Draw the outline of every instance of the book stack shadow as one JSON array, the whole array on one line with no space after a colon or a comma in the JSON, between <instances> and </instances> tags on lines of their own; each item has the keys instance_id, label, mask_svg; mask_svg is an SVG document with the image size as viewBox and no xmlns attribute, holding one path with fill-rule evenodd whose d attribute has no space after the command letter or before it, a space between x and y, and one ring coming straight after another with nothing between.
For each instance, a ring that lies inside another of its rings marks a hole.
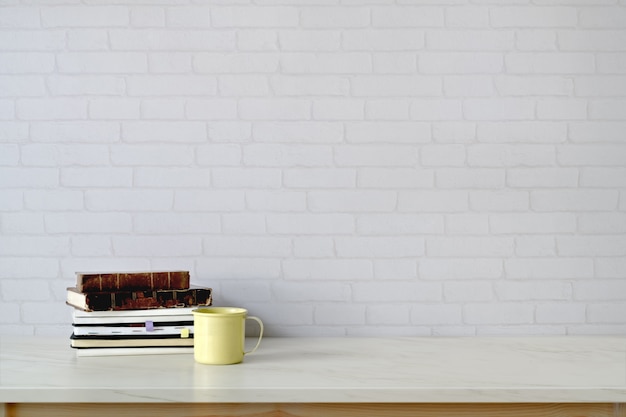
<instances>
[{"instance_id":1,"label":"book stack shadow","mask_svg":"<svg viewBox=\"0 0 626 417\"><path fill-rule=\"evenodd\" d=\"M77 273L76 286L67 288L66 304L73 307L72 318L72 334L70 338L70 346L76 349L77 356L102 356L189 353L193 352L194 321L192 311L201 306L212 305L212 288L190 285L190 271L155 271L146 272Z\"/></svg>"}]
</instances>

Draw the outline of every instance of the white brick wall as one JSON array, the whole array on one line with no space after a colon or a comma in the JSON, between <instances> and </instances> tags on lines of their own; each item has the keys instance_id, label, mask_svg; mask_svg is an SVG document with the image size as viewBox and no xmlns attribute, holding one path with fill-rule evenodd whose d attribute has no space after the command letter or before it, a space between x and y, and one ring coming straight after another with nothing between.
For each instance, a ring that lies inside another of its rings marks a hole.
<instances>
[{"instance_id":1,"label":"white brick wall","mask_svg":"<svg viewBox=\"0 0 626 417\"><path fill-rule=\"evenodd\" d=\"M76 270L190 269L193 283L214 287L216 304L242 305L263 318L271 335L626 334L626 2L614 0L419 1L411 0L368 1L336 0L298 2L270 1L85 2L13 0L0 2L0 334L68 334L70 317L63 298Z\"/></svg>"}]
</instances>

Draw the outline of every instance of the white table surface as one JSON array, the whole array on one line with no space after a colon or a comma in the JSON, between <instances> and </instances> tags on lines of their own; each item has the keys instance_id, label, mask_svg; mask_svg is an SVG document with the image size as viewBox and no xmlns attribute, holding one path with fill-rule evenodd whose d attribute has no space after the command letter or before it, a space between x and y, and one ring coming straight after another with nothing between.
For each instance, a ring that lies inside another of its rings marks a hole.
<instances>
[{"instance_id":1,"label":"white table surface","mask_svg":"<svg viewBox=\"0 0 626 417\"><path fill-rule=\"evenodd\" d=\"M0 336L0 402L322 402L567 402L626 402L626 337L541 337L391 338L265 338L257 352L246 356L242 365L214 366L195 363L192 354L97 357L77 357L67 338Z\"/></svg>"}]
</instances>

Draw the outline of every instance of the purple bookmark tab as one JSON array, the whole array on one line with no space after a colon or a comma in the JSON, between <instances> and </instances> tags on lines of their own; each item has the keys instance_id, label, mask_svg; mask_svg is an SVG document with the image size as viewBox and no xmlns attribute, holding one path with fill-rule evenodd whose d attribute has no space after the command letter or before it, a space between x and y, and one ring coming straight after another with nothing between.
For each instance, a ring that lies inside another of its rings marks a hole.
<instances>
[{"instance_id":1,"label":"purple bookmark tab","mask_svg":"<svg viewBox=\"0 0 626 417\"><path fill-rule=\"evenodd\" d=\"M146 321L145 323L145 327L147 332L151 332L154 331L154 325L153 321Z\"/></svg>"}]
</instances>

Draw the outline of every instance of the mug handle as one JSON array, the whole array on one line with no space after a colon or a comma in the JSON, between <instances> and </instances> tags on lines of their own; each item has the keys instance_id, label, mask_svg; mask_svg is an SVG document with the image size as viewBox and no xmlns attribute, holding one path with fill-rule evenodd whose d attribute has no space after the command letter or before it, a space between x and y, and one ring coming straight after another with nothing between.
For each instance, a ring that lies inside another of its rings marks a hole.
<instances>
[{"instance_id":1,"label":"mug handle","mask_svg":"<svg viewBox=\"0 0 626 417\"><path fill-rule=\"evenodd\" d=\"M260 344L263 334L264 329L263 322L257 317L253 316L249 316L245 318L248 319L256 320L260 327L260 332L258 340L255 347L251 350L246 352L244 352L244 354L248 354L252 353L257 350Z\"/></svg>"}]
</instances>

